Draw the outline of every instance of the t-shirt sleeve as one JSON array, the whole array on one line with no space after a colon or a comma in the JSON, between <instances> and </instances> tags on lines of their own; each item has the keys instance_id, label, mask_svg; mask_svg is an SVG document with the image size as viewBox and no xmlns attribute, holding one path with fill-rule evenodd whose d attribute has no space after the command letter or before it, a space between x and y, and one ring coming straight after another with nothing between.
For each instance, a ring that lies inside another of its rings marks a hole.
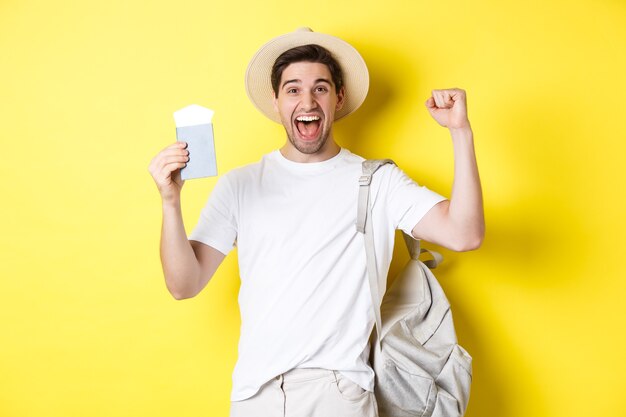
<instances>
[{"instance_id":1,"label":"t-shirt sleeve","mask_svg":"<svg viewBox=\"0 0 626 417\"><path fill-rule=\"evenodd\" d=\"M419 185L409 177L400 169L394 165L387 165L391 167L389 175L389 181L388 208L390 217L395 227L409 234L428 211L438 203L446 199L446 198L424 186Z\"/></svg>"},{"instance_id":2,"label":"t-shirt sleeve","mask_svg":"<svg viewBox=\"0 0 626 417\"><path fill-rule=\"evenodd\" d=\"M237 224L235 215L237 204L233 188L227 176L221 176L217 182L206 204L201 213L200 217L196 226L188 237L191 240L195 240L210 246L226 255L233 249L237 236Z\"/></svg>"}]
</instances>

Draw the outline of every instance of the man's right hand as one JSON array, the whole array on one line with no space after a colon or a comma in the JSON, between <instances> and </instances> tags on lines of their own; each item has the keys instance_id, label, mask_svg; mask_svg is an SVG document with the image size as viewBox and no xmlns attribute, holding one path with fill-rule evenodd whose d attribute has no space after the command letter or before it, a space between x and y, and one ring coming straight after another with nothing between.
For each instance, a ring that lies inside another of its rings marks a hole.
<instances>
[{"instance_id":1,"label":"man's right hand","mask_svg":"<svg viewBox=\"0 0 626 417\"><path fill-rule=\"evenodd\" d=\"M186 148L187 144L183 142L177 142L160 151L152 160L149 166L149 171L153 178L164 202L173 202L180 199L180 193L184 182L181 178L180 169L186 166L189 159L189 153Z\"/></svg>"}]
</instances>

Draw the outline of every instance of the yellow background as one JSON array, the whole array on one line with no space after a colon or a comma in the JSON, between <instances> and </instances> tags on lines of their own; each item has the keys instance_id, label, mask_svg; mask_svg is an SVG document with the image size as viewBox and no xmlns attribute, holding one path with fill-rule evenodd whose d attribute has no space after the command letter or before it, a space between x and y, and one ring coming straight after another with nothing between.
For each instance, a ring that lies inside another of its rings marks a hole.
<instances>
[{"instance_id":1,"label":"yellow background","mask_svg":"<svg viewBox=\"0 0 626 417\"><path fill-rule=\"evenodd\" d=\"M461 87L466 89L484 190L488 232L480 251L460 254L445 252L448 260L437 273L453 305L460 341L474 356L474 382L468 417L619 416L626 410L624 320L626 316L624 186L626 123L626 4L623 0L585 1L265 1L65 1L3 0L0 4L0 278L0 417L67 416L227 416L239 326L236 254L230 255L206 289L194 299L176 302L166 290L159 264L160 199L147 169L151 157L175 139L172 112L193 102L213 108L219 171L223 173L282 145L283 129L263 118L248 101L243 86L245 66L257 48L270 38L304 25L351 41L368 62L372 79L370 96L360 111L335 127L339 143L366 157L391 157L416 180L448 196L452 181L452 148L447 132L429 117L423 105L432 88ZM182 194L187 231L193 227L216 178L188 181Z\"/></svg>"}]
</instances>

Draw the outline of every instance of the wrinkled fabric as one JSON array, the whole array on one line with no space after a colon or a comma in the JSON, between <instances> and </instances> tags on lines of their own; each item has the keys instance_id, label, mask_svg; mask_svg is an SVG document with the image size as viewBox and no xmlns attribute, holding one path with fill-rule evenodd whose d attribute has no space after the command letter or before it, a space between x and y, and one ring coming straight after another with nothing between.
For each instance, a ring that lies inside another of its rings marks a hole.
<instances>
[{"instance_id":1,"label":"wrinkled fabric","mask_svg":"<svg viewBox=\"0 0 626 417\"><path fill-rule=\"evenodd\" d=\"M420 261L411 259L387 293L381 306L382 326L381 348L374 342L371 358L372 365L376 375L375 391L381 417L459 417L464 415L468 403L472 376L471 356L458 344L449 303L440 285L429 269Z\"/></svg>"}]
</instances>

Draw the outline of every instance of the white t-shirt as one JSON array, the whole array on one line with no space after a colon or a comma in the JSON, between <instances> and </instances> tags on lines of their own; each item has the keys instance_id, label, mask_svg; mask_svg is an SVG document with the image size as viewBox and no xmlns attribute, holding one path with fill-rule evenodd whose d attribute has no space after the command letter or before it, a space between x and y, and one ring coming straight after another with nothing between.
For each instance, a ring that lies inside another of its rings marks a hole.
<instances>
[{"instance_id":1,"label":"white t-shirt","mask_svg":"<svg viewBox=\"0 0 626 417\"><path fill-rule=\"evenodd\" d=\"M241 281L239 303L242 320L237 363L233 375L232 401L244 400L254 395L262 385L274 377L293 368L323 368L337 370L364 389L372 391L374 387L374 372L368 364L368 340L374 324L366 270L366 259L363 235L356 230L358 184L363 159L343 148L334 158L318 163L298 163L288 160L278 151L265 155L260 162L233 170L219 179L196 226L189 238L206 244L226 254L237 244ZM379 274L386 277L393 252L395 228L409 233L427 211L445 198L414 182L395 166L385 165L374 175L371 188L374 234Z\"/></svg>"}]
</instances>

